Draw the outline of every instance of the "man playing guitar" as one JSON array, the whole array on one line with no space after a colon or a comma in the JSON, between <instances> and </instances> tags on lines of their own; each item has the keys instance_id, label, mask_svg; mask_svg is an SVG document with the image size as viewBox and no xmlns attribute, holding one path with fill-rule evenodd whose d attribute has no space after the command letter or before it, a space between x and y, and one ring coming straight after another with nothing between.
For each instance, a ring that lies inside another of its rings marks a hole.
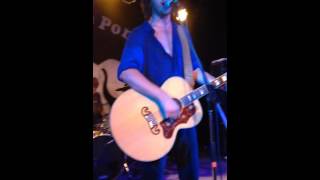
<instances>
[{"instance_id":1,"label":"man playing guitar","mask_svg":"<svg viewBox=\"0 0 320 180\"><path fill-rule=\"evenodd\" d=\"M141 0L142 8L146 18L146 21L132 31L128 38L122 55L118 72L118 78L129 85L133 89L145 96L155 101L163 111L164 118L177 119L181 113L181 107L167 92L163 91L160 87L166 80L173 76L184 77L184 68L182 50L182 45L177 32L177 24L173 22L171 14L173 7L167 5L169 0ZM199 163L198 146L196 128L190 128L188 129L181 129L178 133L175 143L170 153L174 155L177 164L180 179L198 179L199 173ZM164 179L164 171L167 157L165 156L160 159L150 162L141 162L137 163L142 167L142 179ZM201 84L205 83L201 75L199 67L196 60L196 55L190 50L192 63L194 80ZM207 73L207 79L212 82L215 78ZM141 146L141 151L148 150Z\"/></svg>"}]
</instances>

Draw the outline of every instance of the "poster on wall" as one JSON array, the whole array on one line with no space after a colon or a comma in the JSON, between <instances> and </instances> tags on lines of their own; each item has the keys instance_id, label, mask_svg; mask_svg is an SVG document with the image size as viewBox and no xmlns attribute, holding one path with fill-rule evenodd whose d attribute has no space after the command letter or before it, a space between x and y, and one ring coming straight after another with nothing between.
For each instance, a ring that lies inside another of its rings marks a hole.
<instances>
[{"instance_id":1,"label":"poster on wall","mask_svg":"<svg viewBox=\"0 0 320 180\"><path fill-rule=\"evenodd\" d=\"M109 0L95 0L93 3L93 50L94 54L93 61L94 66L93 71L98 71L100 73L94 72L94 74L102 74L103 78L98 78L101 96L105 97L109 107L113 102L126 88L125 84L117 79L116 74L123 47L128 36L132 29L144 20L143 16L140 10L139 4L135 1Z\"/></svg>"}]
</instances>

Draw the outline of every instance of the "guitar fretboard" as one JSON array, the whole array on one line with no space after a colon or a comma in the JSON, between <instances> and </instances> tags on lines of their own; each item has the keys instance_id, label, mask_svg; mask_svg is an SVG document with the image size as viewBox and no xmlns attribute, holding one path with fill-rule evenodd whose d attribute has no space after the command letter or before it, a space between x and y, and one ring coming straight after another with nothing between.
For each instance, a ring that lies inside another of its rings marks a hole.
<instances>
[{"instance_id":1,"label":"guitar fretboard","mask_svg":"<svg viewBox=\"0 0 320 180\"><path fill-rule=\"evenodd\" d=\"M183 107L185 107L191 104L192 104L192 102L201 98L209 93L208 89L206 85L203 85L198 88L192 91L188 94L181 98L180 101ZM217 78L213 81L211 83L215 89L220 87L226 83L227 79L227 73L225 73Z\"/></svg>"}]
</instances>

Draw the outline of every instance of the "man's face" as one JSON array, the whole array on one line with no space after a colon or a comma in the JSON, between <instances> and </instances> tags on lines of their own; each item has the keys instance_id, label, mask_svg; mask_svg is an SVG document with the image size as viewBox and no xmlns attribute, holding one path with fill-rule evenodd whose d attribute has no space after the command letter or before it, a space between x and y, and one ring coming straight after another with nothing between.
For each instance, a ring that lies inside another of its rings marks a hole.
<instances>
[{"instance_id":1,"label":"man's face","mask_svg":"<svg viewBox=\"0 0 320 180\"><path fill-rule=\"evenodd\" d=\"M160 17L165 16L171 13L172 7L168 7L165 5L165 1L166 2L171 0L151 0L152 14L156 14L160 16Z\"/></svg>"}]
</instances>

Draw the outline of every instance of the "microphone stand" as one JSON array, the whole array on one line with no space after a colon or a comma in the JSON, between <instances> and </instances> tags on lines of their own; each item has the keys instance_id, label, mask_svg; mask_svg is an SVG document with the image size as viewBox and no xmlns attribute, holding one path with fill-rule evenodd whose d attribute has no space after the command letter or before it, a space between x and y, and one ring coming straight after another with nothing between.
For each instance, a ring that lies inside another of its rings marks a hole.
<instances>
[{"instance_id":1,"label":"microphone stand","mask_svg":"<svg viewBox=\"0 0 320 180\"><path fill-rule=\"evenodd\" d=\"M220 173L221 156L220 151L220 145L219 126L218 117L220 116L223 121L225 127L227 128L227 119L221 107L219 102L217 100L217 93L206 77L204 69L200 60L194 48L191 38L191 36L188 30L187 26L184 26L184 29L188 37L190 48L190 49L194 54L197 61L199 65L203 79L209 91L209 93L206 98L208 106L208 114L210 126L210 146L211 162L211 166L214 180L217 180L217 173ZM211 104L214 103L214 106Z\"/></svg>"}]
</instances>

